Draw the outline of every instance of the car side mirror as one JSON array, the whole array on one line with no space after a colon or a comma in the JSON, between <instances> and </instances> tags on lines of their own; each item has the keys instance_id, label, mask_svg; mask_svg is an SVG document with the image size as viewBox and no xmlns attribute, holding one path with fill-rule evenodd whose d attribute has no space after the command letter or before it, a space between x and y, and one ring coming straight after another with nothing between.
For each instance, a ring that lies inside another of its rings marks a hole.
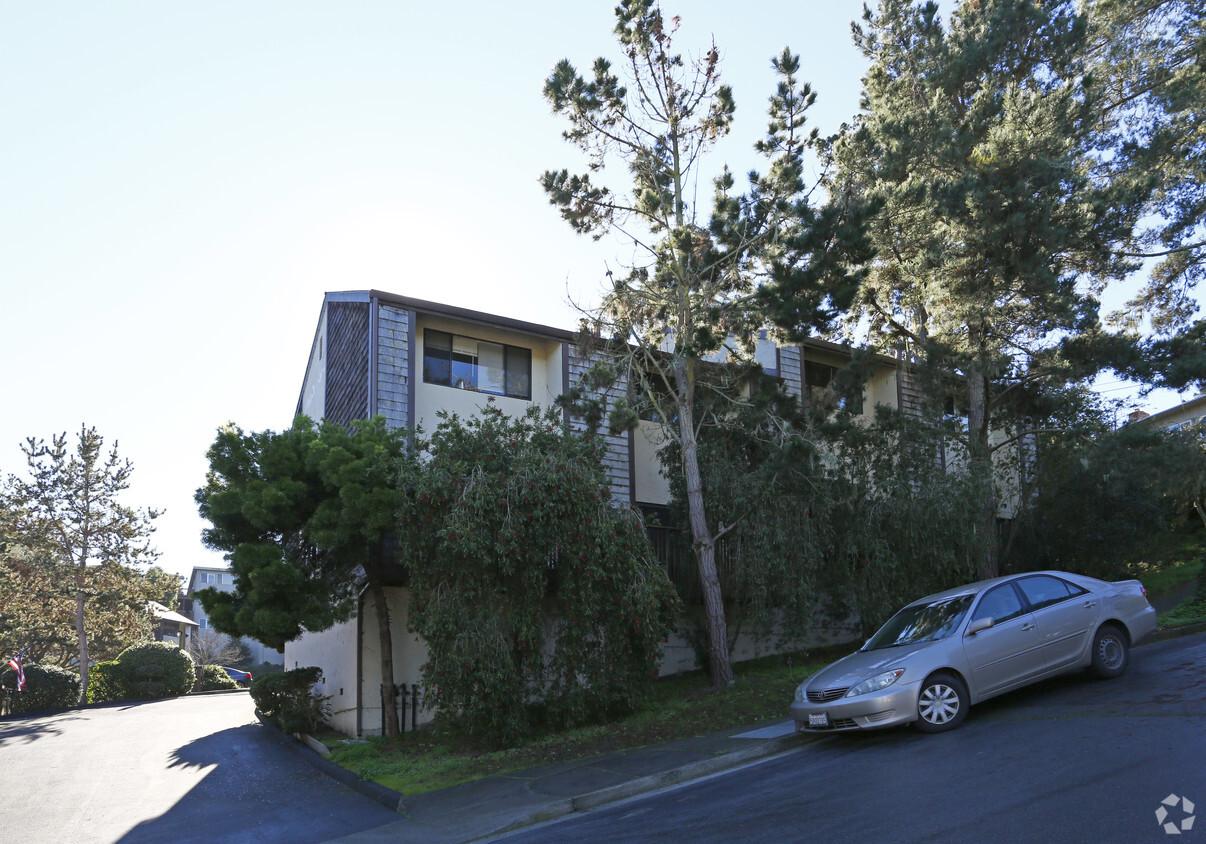
<instances>
[{"instance_id":1,"label":"car side mirror","mask_svg":"<svg viewBox=\"0 0 1206 844\"><path fill-rule=\"evenodd\" d=\"M971 636L990 628L994 625L994 620L990 617L974 620L969 626L965 635Z\"/></svg>"}]
</instances>

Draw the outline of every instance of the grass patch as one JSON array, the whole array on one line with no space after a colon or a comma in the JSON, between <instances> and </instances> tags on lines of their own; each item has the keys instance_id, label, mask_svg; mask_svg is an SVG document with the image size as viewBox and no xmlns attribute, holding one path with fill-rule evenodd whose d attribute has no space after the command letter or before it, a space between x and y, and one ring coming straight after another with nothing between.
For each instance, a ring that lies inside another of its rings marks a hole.
<instances>
[{"instance_id":1,"label":"grass patch","mask_svg":"<svg viewBox=\"0 0 1206 844\"><path fill-rule=\"evenodd\" d=\"M800 656L775 656L736 665L737 681L729 688L714 691L701 671L657 681L645 705L630 717L606 724L535 735L522 745L503 749L486 748L473 738L446 731L420 730L395 739L373 738L361 743L332 743L333 761L366 778L408 796L512 771L587 758L606 753L667 742L774 719L786 719L796 686L808 675L857 647L851 646Z\"/></svg>"},{"instance_id":2,"label":"grass patch","mask_svg":"<svg viewBox=\"0 0 1206 844\"><path fill-rule=\"evenodd\" d=\"M1203 565L1203 549L1198 536L1181 534L1171 541L1163 544L1151 557L1130 565L1130 576L1139 579L1153 598L1170 594L1196 581L1200 576Z\"/></svg>"},{"instance_id":3,"label":"grass patch","mask_svg":"<svg viewBox=\"0 0 1206 844\"><path fill-rule=\"evenodd\" d=\"M1192 597L1173 609L1158 616L1158 629L1165 629L1206 622L1206 601L1196 600Z\"/></svg>"}]
</instances>

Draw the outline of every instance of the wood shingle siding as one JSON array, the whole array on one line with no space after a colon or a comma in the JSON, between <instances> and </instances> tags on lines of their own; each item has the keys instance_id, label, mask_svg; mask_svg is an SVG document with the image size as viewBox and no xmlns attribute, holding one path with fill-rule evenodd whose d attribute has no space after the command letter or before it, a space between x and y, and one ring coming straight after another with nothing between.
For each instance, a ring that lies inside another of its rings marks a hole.
<instances>
[{"instance_id":1,"label":"wood shingle siding","mask_svg":"<svg viewBox=\"0 0 1206 844\"><path fill-rule=\"evenodd\" d=\"M611 483L613 499L619 503L630 503L632 499L631 476L631 436L627 433L613 434L608 431L606 421L598 428L606 443L605 470ZM568 356L568 379L571 386L579 382L591 363L573 344L567 344ZM616 398L627 395L628 387L627 378L622 376L607 393L607 409L611 409ZM585 424L581 419L570 418L571 429L578 431L585 431Z\"/></svg>"},{"instance_id":2,"label":"wood shingle siding","mask_svg":"<svg viewBox=\"0 0 1206 844\"><path fill-rule=\"evenodd\" d=\"M409 426L411 419L410 396L410 368L411 340L410 311L383 303L377 308L376 403L376 412L384 416L389 426L395 428Z\"/></svg>"},{"instance_id":3,"label":"wood shingle siding","mask_svg":"<svg viewBox=\"0 0 1206 844\"><path fill-rule=\"evenodd\" d=\"M918 384L907 362L902 362L897 373L898 397L898 406L903 414L915 418L923 418L926 401L924 392Z\"/></svg>"},{"instance_id":4,"label":"wood shingle siding","mask_svg":"<svg viewBox=\"0 0 1206 844\"><path fill-rule=\"evenodd\" d=\"M785 389L792 395L798 397L802 396L802 354L799 346L782 346L779 350L779 376L783 381Z\"/></svg>"},{"instance_id":5,"label":"wood shingle siding","mask_svg":"<svg viewBox=\"0 0 1206 844\"><path fill-rule=\"evenodd\" d=\"M369 304L365 302L329 302L327 306L327 375L325 389L325 417L345 425L368 416L369 320Z\"/></svg>"}]
</instances>

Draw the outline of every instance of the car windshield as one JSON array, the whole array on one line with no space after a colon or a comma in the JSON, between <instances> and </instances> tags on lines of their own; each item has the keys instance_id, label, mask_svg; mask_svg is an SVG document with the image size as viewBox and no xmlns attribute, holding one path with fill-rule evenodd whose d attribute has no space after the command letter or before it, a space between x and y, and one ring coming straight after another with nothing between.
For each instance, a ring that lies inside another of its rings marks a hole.
<instances>
[{"instance_id":1,"label":"car windshield","mask_svg":"<svg viewBox=\"0 0 1206 844\"><path fill-rule=\"evenodd\" d=\"M969 609L973 598L970 594L935 601L931 603L910 605L897 613L868 641L863 650L873 650L943 639L952 634Z\"/></svg>"}]
</instances>

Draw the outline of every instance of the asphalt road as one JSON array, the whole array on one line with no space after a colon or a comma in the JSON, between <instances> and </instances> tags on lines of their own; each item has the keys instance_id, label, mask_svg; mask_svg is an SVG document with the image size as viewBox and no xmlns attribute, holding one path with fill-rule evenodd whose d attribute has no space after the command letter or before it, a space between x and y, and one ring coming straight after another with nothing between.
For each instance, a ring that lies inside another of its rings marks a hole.
<instances>
[{"instance_id":1,"label":"asphalt road","mask_svg":"<svg viewBox=\"0 0 1206 844\"><path fill-rule=\"evenodd\" d=\"M1155 812L1170 795L1189 799L1197 816L1206 813L1206 636L1199 635L1136 648L1128 674L1114 681L1095 681L1081 675L1056 679L974 707L966 724L954 732L930 736L908 729L828 737L762 763L508 836L507 843L552 841L767 842L771 841L1128 842L1206 841L1206 817L1194 817L1199 824L1175 836L1163 831ZM1165 823L1186 821L1183 802L1166 808Z\"/></svg>"},{"instance_id":2,"label":"asphalt road","mask_svg":"<svg viewBox=\"0 0 1206 844\"><path fill-rule=\"evenodd\" d=\"M224 693L76 710L40 717L0 721L0 842L243 842L304 844L319 842L398 820L396 814L318 772L257 721L247 693Z\"/></svg>"}]
</instances>

